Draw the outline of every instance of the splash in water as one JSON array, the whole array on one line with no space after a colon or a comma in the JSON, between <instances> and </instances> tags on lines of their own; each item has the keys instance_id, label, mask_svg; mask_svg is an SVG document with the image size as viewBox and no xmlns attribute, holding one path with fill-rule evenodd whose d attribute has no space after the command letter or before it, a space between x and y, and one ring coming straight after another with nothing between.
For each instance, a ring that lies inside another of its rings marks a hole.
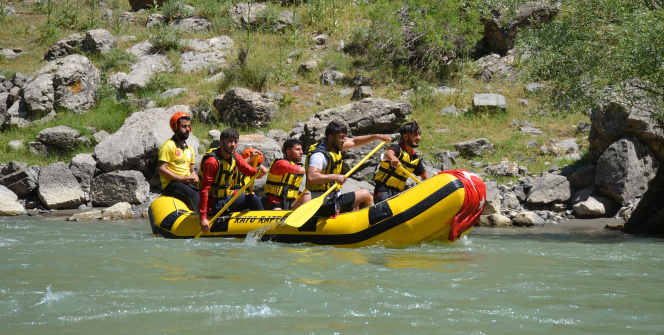
<instances>
[{"instance_id":1,"label":"splash in water","mask_svg":"<svg viewBox=\"0 0 664 335\"><path fill-rule=\"evenodd\" d=\"M280 221L274 221L276 222L271 222L255 230L248 233L245 239L244 244L249 245L255 245L261 241L261 239L266 232L280 224Z\"/></svg>"},{"instance_id":2,"label":"splash in water","mask_svg":"<svg viewBox=\"0 0 664 335\"><path fill-rule=\"evenodd\" d=\"M40 305L45 304L49 306L54 302L58 301L68 296L72 296L76 293L69 291L65 291L53 293L51 290L51 285L47 285L46 292L44 296L35 306L39 306Z\"/></svg>"}]
</instances>

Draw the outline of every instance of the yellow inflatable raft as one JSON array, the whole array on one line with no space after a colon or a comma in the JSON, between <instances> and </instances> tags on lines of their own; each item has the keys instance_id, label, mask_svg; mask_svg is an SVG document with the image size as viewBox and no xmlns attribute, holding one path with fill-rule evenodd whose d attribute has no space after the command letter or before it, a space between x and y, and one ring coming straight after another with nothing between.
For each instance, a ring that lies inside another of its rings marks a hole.
<instances>
[{"instance_id":1,"label":"yellow inflatable raft","mask_svg":"<svg viewBox=\"0 0 664 335\"><path fill-rule=\"evenodd\" d=\"M402 246L424 241L440 240L445 241L452 241L468 232L478 219L472 217L473 222L463 222L459 214L468 211L468 206L479 206L468 202L468 184L451 174L441 173L394 197L368 208L339 215L335 218L321 217L314 217L301 227L293 227L285 225L281 222L293 211L259 211L235 212L221 215L215 222L210 232L204 234L200 237L215 237L244 238L252 232L259 232L262 241L271 241L291 243L308 243L346 247L359 247L375 245ZM199 217L196 212L189 211L184 203L175 198L162 196L152 203L149 212L150 223L154 233L169 238L191 238L199 233ZM472 212L478 212L476 207Z\"/></svg>"}]
</instances>

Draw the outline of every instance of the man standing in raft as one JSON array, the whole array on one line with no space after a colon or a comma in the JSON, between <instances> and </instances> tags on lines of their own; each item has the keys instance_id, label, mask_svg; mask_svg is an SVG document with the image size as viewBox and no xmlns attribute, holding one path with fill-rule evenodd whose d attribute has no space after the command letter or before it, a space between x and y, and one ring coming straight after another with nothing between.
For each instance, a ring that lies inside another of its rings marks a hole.
<instances>
[{"instance_id":1,"label":"man standing in raft","mask_svg":"<svg viewBox=\"0 0 664 335\"><path fill-rule=\"evenodd\" d=\"M330 121L325 130L325 138L322 142L312 145L309 149L305 165L307 179L306 184L311 193L312 199L320 196L337 182L339 185L337 191L332 191L326 198L316 215L323 216L334 216L340 213L372 206L374 201L368 190L362 189L349 193L339 195L339 190L346 181L346 176L342 173L342 162L341 151L367 144L376 140L387 141L391 140L388 135L379 134L359 136L350 139L346 138L347 128L343 123L336 121Z\"/></svg>"},{"instance_id":2,"label":"man standing in raft","mask_svg":"<svg viewBox=\"0 0 664 335\"><path fill-rule=\"evenodd\" d=\"M181 111L175 113L170 120L170 126L174 133L173 137L165 141L161 146L158 153L158 157L157 172L160 177L163 195L177 198L184 202L192 211L197 211L199 203L199 195L198 190L195 186L199 180L198 176L194 171L194 150L185 142L191 131L191 117L186 113Z\"/></svg>"},{"instance_id":3,"label":"man standing in raft","mask_svg":"<svg viewBox=\"0 0 664 335\"><path fill-rule=\"evenodd\" d=\"M300 196L299 188L305 173L305 169L300 162L303 155L302 142L296 139L290 139L285 141L282 149L283 155L283 159L274 160L269 169L265 188L264 192L268 199L268 209L275 210L290 209L294 210L311 199L310 193Z\"/></svg>"},{"instance_id":4,"label":"man standing in raft","mask_svg":"<svg viewBox=\"0 0 664 335\"><path fill-rule=\"evenodd\" d=\"M200 170L201 175L200 190L200 207L199 211L200 227L203 232L209 231L210 226L206 216L215 214L232 198L230 180L236 167L246 176L252 177L258 172L258 178L262 178L267 172L267 168L261 165L257 171L244 160L239 154L235 153L240 135L236 130L228 128L221 132L219 143L220 147L210 151L203 157ZM229 212L246 209L253 210L263 210L260 200L255 194L242 194L228 208Z\"/></svg>"},{"instance_id":5,"label":"man standing in raft","mask_svg":"<svg viewBox=\"0 0 664 335\"><path fill-rule=\"evenodd\" d=\"M401 164L405 170L425 180L428 178L426 171L422 163L422 159L416 154L414 149L419 146L421 135L421 130L416 122L412 121L402 125L400 129L401 140L398 144L392 145L385 151L379 168L374 179L375 183L374 202L377 203L388 199L404 190L408 176L397 169Z\"/></svg>"}]
</instances>

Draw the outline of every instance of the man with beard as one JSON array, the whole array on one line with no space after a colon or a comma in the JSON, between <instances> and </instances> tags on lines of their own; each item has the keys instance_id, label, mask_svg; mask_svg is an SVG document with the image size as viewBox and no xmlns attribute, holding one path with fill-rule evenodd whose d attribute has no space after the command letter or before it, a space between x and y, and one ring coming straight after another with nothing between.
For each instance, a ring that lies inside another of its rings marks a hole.
<instances>
[{"instance_id":1,"label":"man with beard","mask_svg":"<svg viewBox=\"0 0 664 335\"><path fill-rule=\"evenodd\" d=\"M186 142L191 131L191 117L185 112L180 111L175 113L170 120L170 126L174 133L173 137L165 141L161 146L158 153L157 173L160 177L163 195L177 198L184 202L191 210L196 211L198 210L199 197L198 190L195 186L199 181L198 176L194 171L194 151Z\"/></svg>"},{"instance_id":2,"label":"man with beard","mask_svg":"<svg viewBox=\"0 0 664 335\"><path fill-rule=\"evenodd\" d=\"M267 172L267 168L261 165L257 171L243 159L239 154L235 153L240 135L236 130L229 128L221 132L219 141L220 147L209 150L202 159L200 171L201 175L199 197L200 197L199 220L200 227L203 232L209 231L210 225L207 216L213 216L232 199L231 180L236 168L245 176L253 177L258 172L258 178L262 178ZM244 210L264 210L260 200L255 194L242 194L227 208L228 212Z\"/></svg>"},{"instance_id":3,"label":"man with beard","mask_svg":"<svg viewBox=\"0 0 664 335\"><path fill-rule=\"evenodd\" d=\"M421 130L415 121L404 123L400 129L401 140L398 144L392 145L384 152L380 166L374 178L375 183L374 202L377 203L388 199L404 190L408 176L397 170L401 164L409 172L414 174L424 180L428 178L427 174L422 162L421 158L417 156L414 149L419 146L421 135Z\"/></svg>"},{"instance_id":4,"label":"man with beard","mask_svg":"<svg viewBox=\"0 0 664 335\"><path fill-rule=\"evenodd\" d=\"M299 190L302 179L305 173L305 169L300 162L303 156L302 141L295 139L289 139L284 142L282 150L283 158L274 160L269 169L265 188L264 192L268 199L268 209L273 210L291 209L294 210L311 199L310 194L305 194L301 196Z\"/></svg>"},{"instance_id":5,"label":"man with beard","mask_svg":"<svg viewBox=\"0 0 664 335\"><path fill-rule=\"evenodd\" d=\"M342 164L341 151L367 144L376 140L389 141L391 137L381 134L358 136L350 139L346 139L347 128L342 122L332 121L326 127L324 141L310 146L305 165L307 177L307 189L311 191L312 199L320 196L333 186L335 182L339 184L337 191L327 196L316 215L333 217L340 213L372 206L373 202L371 194L365 188L353 192L340 195L338 190L347 180L345 175L341 174Z\"/></svg>"}]
</instances>

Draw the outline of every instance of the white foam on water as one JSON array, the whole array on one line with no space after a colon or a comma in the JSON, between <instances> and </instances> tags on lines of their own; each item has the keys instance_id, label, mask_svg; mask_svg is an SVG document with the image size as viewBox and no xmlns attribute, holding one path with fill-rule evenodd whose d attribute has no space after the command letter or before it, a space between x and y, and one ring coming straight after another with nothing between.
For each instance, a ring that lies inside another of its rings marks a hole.
<instances>
[{"instance_id":1,"label":"white foam on water","mask_svg":"<svg viewBox=\"0 0 664 335\"><path fill-rule=\"evenodd\" d=\"M33 306L38 306L44 304L48 305L49 306L54 302L56 302L65 298L69 296L74 296L75 294L74 292L70 291L65 291L53 293L51 289L51 285L47 285L45 296L41 299L42 300Z\"/></svg>"}]
</instances>

